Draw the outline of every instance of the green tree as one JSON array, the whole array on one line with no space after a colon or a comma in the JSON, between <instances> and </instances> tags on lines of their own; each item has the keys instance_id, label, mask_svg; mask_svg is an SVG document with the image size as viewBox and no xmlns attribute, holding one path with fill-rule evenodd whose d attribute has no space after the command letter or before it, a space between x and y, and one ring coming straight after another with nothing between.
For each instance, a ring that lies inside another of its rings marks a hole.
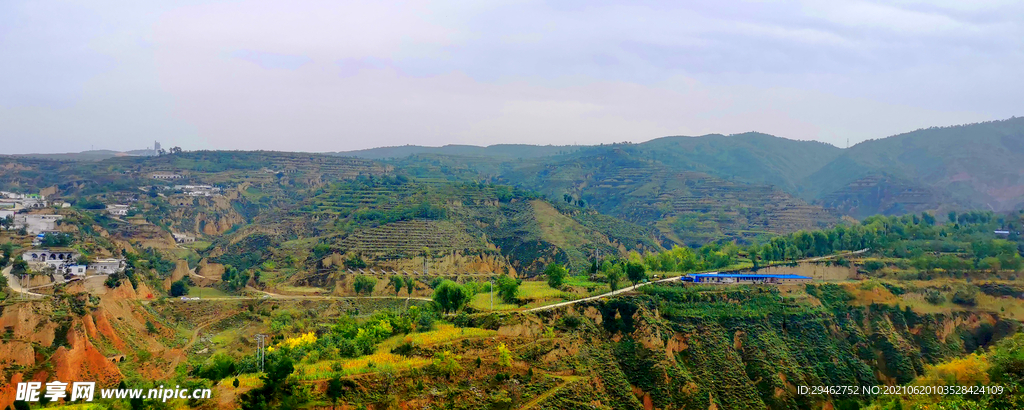
<instances>
[{"instance_id":1,"label":"green tree","mask_svg":"<svg viewBox=\"0 0 1024 410\"><path fill-rule=\"evenodd\" d=\"M560 264L552 263L547 266L544 273L547 277L547 282L549 286L555 289L560 289L564 283L565 278L568 274L567 270Z\"/></svg>"},{"instance_id":2,"label":"green tree","mask_svg":"<svg viewBox=\"0 0 1024 410\"><path fill-rule=\"evenodd\" d=\"M519 291L520 281L512 278L505 273L497 278L497 293L502 300L508 303L513 303L517 301Z\"/></svg>"},{"instance_id":3,"label":"green tree","mask_svg":"<svg viewBox=\"0 0 1024 410\"><path fill-rule=\"evenodd\" d=\"M629 280L632 282L634 287L641 281L647 278L646 270L644 265L640 263L632 262L628 262L626 265L626 274Z\"/></svg>"},{"instance_id":4,"label":"green tree","mask_svg":"<svg viewBox=\"0 0 1024 410\"><path fill-rule=\"evenodd\" d=\"M189 288L187 283L184 278L180 280L173 282L170 288L170 293L169 291L170 296L174 297L183 296L188 294Z\"/></svg>"},{"instance_id":5,"label":"green tree","mask_svg":"<svg viewBox=\"0 0 1024 410\"><path fill-rule=\"evenodd\" d=\"M248 410L278 408L296 408L300 403L291 402L295 386L293 382L288 381L288 377L295 370L291 357L272 355L268 359L265 375L261 376L262 386L251 390L241 395L239 399L240 408Z\"/></svg>"},{"instance_id":6,"label":"green tree","mask_svg":"<svg viewBox=\"0 0 1024 410\"><path fill-rule=\"evenodd\" d=\"M610 265L605 271L606 276L608 280L610 289L614 291L619 288L619 283L622 279L622 275L623 273L620 265L612 265L608 264Z\"/></svg>"},{"instance_id":7,"label":"green tree","mask_svg":"<svg viewBox=\"0 0 1024 410\"><path fill-rule=\"evenodd\" d=\"M45 233L42 242L42 246L47 248L56 247L66 247L71 245L73 238L70 234L64 233Z\"/></svg>"},{"instance_id":8,"label":"green tree","mask_svg":"<svg viewBox=\"0 0 1024 410\"><path fill-rule=\"evenodd\" d=\"M372 278L371 276L360 275L355 278L353 285L354 290L357 294L361 294L368 295L372 293L377 281Z\"/></svg>"},{"instance_id":9,"label":"green tree","mask_svg":"<svg viewBox=\"0 0 1024 410\"><path fill-rule=\"evenodd\" d=\"M461 357L447 350L435 352L433 363L434 368L441 374L449 377L462 370L460 363Z\"/></svg>"},{"instance_id":10,"label":"green tree","mask_svg":"<svg viewBox=\"0 0 1024 410\"><path fill-rule=\"evenodd\" d=\"M394 288L396 293L396 297L397 297L405 284L405 280L400 276L396 276L389 277L389 282Z\"/></svg>"},{"instance_id":11,"label":"green tree","mask_svg":"<svg viewBox=\"0 0 1024 410\"><path fill-rule=\"evenodd\" d=\"M469 291L465 287L450 280L445 280L434 290L433 299L446 314L452 312L457 311L467 304L471 296Z\"/></svg>"},{"instance_id":12,"label":"green tree","mask_svg":"<svg viewBox=\"0 0 1024 410\"><path fill-rule=\"evenodd\" d=\"M497 346L498 358L498 365L504 367L511 367L512 363L512 356L510 351L503 342Z\"/></svg>"},{"instance_id":13,"label":"green tree","mask_svg":"<svg viewBox=\"0 0 1024 410\"><path fill-rule=\"evenodd\" d=\"M152 334L157 332L157 330L155 326L151 321L147 320L146 323L146 328L148 333Z\"/></svg>"},{"instance_id":14,"label":"green tree","mask_svg":"<svg viewBox=\"0 0 1024 410\"><path fill-rule=\"evenodd\" d=\"M327 388L325 392L327 397L331 400L332 404L332 408L335 406L339 398L343 395L344 391L342 380L339 376L335 376L328 381Z\"/></svg>"},{"instance_id":15,"label":"green tree","mask_svg":"<svg viewBox=\"0 0 1024 410\"><path fill-rule=\"evenodd\" d=\"M415 289L415 279L411 278L407 278L405 281L405 285L407 292L409 296L412 296L413 292Z\"/></svg>"},{"instance_id":16,"label":"green tree","mask_svg":"<svg viewBox=\"0 0 1024 410\"><path fill-rule=\"evenodd\" d=\"M354 255L346 260L344 264L347 268L352 269L361 269L366 267L367 265L363 259L358 255Z\"/></svg>"},{"instance_id":17,"label":"green tree","mask_svg":"<svg viewBox=\"0 0 1024 410\"><path fill-rule=\"evenodd\" d=\"M2 257L0 257L0 268L4 268L9 264L13 257L13 244L9 242L0 245L0 251L2 251Z\"/></svg>"},{"instance_id":18,"label":"green tree","mask_svg":"<svg viewBox=\"0 0 1024 410\"><path fill-rule=\"evenodd\" d=\"M238 388L240 384L239 380L237 377L233 379L232 385L234 388Z\"/></svg>"},{"instance_id":19,"label":"green tree","mask_svg":"<svg viewBox=\"0 0 1024 410\"><path fill-rule=\"evenodd\" d=\"M24 274L29 272L28 263L19 257L19 258L15 259L12 266L11 274Z\"/></svg>"}]
</instances>

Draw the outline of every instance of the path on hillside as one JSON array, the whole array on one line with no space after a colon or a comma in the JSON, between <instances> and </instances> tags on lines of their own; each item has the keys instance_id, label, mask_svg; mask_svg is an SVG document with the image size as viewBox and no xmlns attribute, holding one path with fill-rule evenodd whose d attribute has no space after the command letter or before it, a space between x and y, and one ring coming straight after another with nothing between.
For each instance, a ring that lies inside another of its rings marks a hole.
<instances>
[{"instance_id":1,"label":"path on hillside","mask_svg":"<svg viewBox=\"0 0 1024 410\"><path fill-rule=\"evenodd\" d=\"M246 287L246 289L266 295L262 297L246 296L223 296L203 298L199 299L207 301L254 300L276 299L287 300L291 300L306 299L310 300L353 299L388 299L411 300L430 301L433 299L424 297L394 296L344 296L322 295L282 295Z\"/></svg>"},{"instance_id":2,"label":"path on hillside","mask_svg":"<svg viewBox=\"0 0 1024 410\"><path fill-rule=\"evenodd\" d=\"M165 375L166 378L173 376L177 366L188 354L192 346L198 341L202 331L208 327L221 321L233 315L237 314L241 310L231 310L233 311L223 312L219 315L200 324L191 332L190 337L186 344L181 349L182 354L175 356L171 362Z\"/></svg>"},{"instance_id":3,"label":"path on hillside","mask_svg":"<svg viewBox=\"0 0 1024 410\"><path fill-rule=\"evenodd\" d=\"M866 252L871 248L866 248L856 251L850 251L837 254L800 260L796 262L812 262L844 256L854 255L861 254Z\"/></svg>"},{"instance_id":4,"label":"path on hillside","mask_svg":"<svg viewBox=\"0 0 1024 410\"><path fill-rule=\"evenodd\" d=\"M2 273L5 277L7 279L8 287L15 292L22 294L32 299L40 299L46 296L46 295L35 293L25 289L20 283L20 281L13 275L11 273L13 266L9 266L3 269Z\"/></svg>"},{"instance_id":5,"label":"path on hillside","mask_svg":"<svg viewBox=\"0 0 1024 410\"><path fill-rule=\"evenodd\" d=\"M586 379L586 377L578 376L564 376L548 374L549 377L557 378L561 380L557 385L531 400L518 409L525 410L533 408L540 404L554 395L567 385L573 382Z\"/></svg>"},{"instance_id":6,"label":"path on hillside","mask_svg":"<svg viewBox=\"0 0 1024 410\"><path fill-rule=\"evenodd\" d=\"M630 286L603 294L575 300L563 302L551 305L538 307L526 310L526 312L534 312L557 308L583 302L605 298L617 295L626 292L635 290L640 287L655 283L659 283L679 280L682 275L662 279L655 281L641 283L634 286ZM837 254L812 258L808 258L796 261L796 263L807 262L814 262L837 257L861 254L868 251L869 247L856 251L845 252ZM688 273L686 274L707 273L719 273L716 271Z\"/></svg>"}]
</instances>

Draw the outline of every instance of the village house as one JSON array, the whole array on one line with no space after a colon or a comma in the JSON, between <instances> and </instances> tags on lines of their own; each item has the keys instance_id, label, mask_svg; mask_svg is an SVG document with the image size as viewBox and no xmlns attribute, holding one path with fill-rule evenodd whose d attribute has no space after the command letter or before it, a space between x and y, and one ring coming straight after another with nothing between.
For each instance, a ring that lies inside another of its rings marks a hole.
<instances>
[{"instance_id":1,"label":"village house","mask_svg":"<svg viewBox=\"0 0 1024 410\"><path fill-rule=\"evenodd\" d=\"M99 259L93 262L88 265L88 270L93 271L97 274L113 274L124 270L125 266L125 260L117 258L111 258L107 259Z\"/></svg>"},{"instance_id":2,"label":"village house","mask_svg":"<svg viewBox=\"0 0 1024 410\"><path fill-rule=\"evenodd\" d=\"M75 260L82 255L73 249L63 248L54 248L50 249L33 249L24 251L21 258L26 261L66 260Z\"/></svg>"},{"instance_id":3,"label":"village house","mask_svg":"<svg viewBox=\"0 0 1024 410\"><path fill-rule=\"evenodd\" d=\"M27 197L20 200L21 208L28 209L33 209L44 208L47 206L47 202L44 198L38 197Z\"/></svg>"},{"instance_id":4,"label":"village house","mask_svg":"<svg viewBox=\"0 0 1024 410\"><path fill-rule=\"evenodd\" d=\"M63 215L47 214L43 215L39 214L16 214L14 218L14 228L17 229L25 228L28 233L33 234L38 234L43 232L56 230L57 221L63 219Z\"/></svg>"},{"instance_id":5,"label":"village house","mask_svg":"<svg viewBox=\"0 0 1024 410\"><path fill-rule=\"evenodd\" d=\"M206 196L219 195L221 188L209 185L175 185L174 189L183 193L188 196Z\"/></svg>"},{"instance_id":6,"label":"village house","mask_svg":"<svg viewBox=\"0 0 1024 410\"><path fill-rule=\"evenodd\" d=\"M111 215L120 216L127 216L129 211L129 205L113 204L111 205L107 205L106 212Z\"/></svg>"},{"instance_id":7,"label":"village house","mask_svg":"<svg viewBox=\"0 0 1024 410\"><path fill-rule=\"evenodd\" d=\"M64 275L82 276L86 276L86 272L89 266L85 265L79 265L65 265L63 271Z\"/></svg>"},{"instance_id":8,"label":"village house","mask_svg":"<svg viewBox=\"0 0 1024 410\"><path fill-rule=\"evenodd\" d=\"M195 242L195 237L192 236L187 234L179 233L172 233L172 237L173 236L176 243L191 243Z\"/></svg>"},{"instance_id":9,"label":"village house","mask_svg":"<svg viewBox=\"0 0 1024 410\"><path fill-rule=\"evenodd\" d=\"M170 180L183 178L183 176L178 174L170 173L153 173L155 174L151 174L151 178L161 180Z\"/></svg>"}]
</instances>

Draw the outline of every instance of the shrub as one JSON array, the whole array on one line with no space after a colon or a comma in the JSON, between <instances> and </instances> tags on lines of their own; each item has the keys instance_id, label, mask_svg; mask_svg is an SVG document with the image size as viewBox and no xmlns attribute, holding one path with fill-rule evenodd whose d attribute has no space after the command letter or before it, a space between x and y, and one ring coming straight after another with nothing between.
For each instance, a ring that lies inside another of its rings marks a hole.
<instances>
[{"instance_id":1,"label":"shrub","mask_svg":"<svg viewBox=\"0 0 1024 410\"><path fill-rule=\"evenodd\" d=\"M456 283L450 280L444 280L434 291L433 299L446 314L461 309L469 300L471 296L467 289L463 286Z\"/></svg>"},{"instance_id":2,"label":"shrub","mask_svg":"<svg viewBox=\"0 0 1024 410\"><path fill-rule=\"evenodd\" d=\"M180 280L172 283L169 294L173 297L183 296L188 294L189 288L185 278Z\"/></svg>"},{"instance_id":3,"label":"shrub","mask_svg":"<svg viewBox=\"0 0 1024 410\"><path fill-rule=\"evenodd\" d=\"M869 260L862 265L865 270L869 272L873 273L883 268L885 265L883 262L874 260Z\"/></svg>"},{"instance_id":4,"label":"shrub","mask_svg":"<svg viewBox=\"0 0 1024 410\"><path fill-rule=\"evenodd\" d=\"M561 265L556 263L552 263L547 266L544 273L547 277L547 281L549 286L555 289L559 289L561 288L568 273L566 269Z\"/></svg>"},{"instance_id":5,"label":"shrub","mask_svg":"<svg viewBox=\"0 0 1024 410\"><path fill-rule=\"evenodd\" d=\"M434 324L435 318L433 312L422 312L419 316L417 321L416 330L419 332L424 332L432 330L434 328Z\"/></svg>"},{"instance_id":6,"label":"shrub","mask_svg":"<svg viewBox=\"0 0 1024 410\"><path fill-rule=\"evenodd\" d=\"M368 295L372 293L375 286L376 282L372 277L360 275L355 278L353 286L354 290L357 294L361 294Z\"/></svg>"},{"instance_id":7,"label":"shrub","mask_svg":"<svg viewBox=\"0 0 1024 410\"><path fill-rule=\"evenodd\" d=\"M924 298L927 302L934 305L940 305L946 301L946 297L942 293L937 290L930 289L925 292Z\"/></svg>"},{"instance_id":8,"label":"shrub","mask_svg":"<svg viewBox=\"0 0 1024 410\"><path fill-rule=\"evenodd\" d=\"M432 365L435 371L444 376L450 376L462 370L459 360L461 360L461 356L455 354L448 350L440 351L435 353Z\"/></svg>"},{"instance_id":9,"label":"shrub","mask_svg":"<svg viewBox=\"0 0 1024 410\"><path fill-rule=\"evenodd\" d=\"M511 353L504 343L502 343L497 346L498 358L498 365L504 367L510 367L512 364L512 358Z\"/></svg>"},{"instance_id":10,"label":"shrub","mask_svg":"<svg viewBox=\"0 0 1024 410\"><path fill-rule=\"evenodd\" d=\"M977 290L973 288L964 288L956 291L952 296L951 301L956 304L964 306L972 306L976 305L976 300Z\"/></svg>"},{"instance_id":11,"label":"shrub","mask_svg":"<svg viewBox=\"0 0 1024 410\"><path fill-rule=\"evenodd\" d=\"M514 303L517 301L519 292L520 281L512 278L504 274L497 278L497 292L502 300L508 303Z\"/></svg>"}]
</instances>

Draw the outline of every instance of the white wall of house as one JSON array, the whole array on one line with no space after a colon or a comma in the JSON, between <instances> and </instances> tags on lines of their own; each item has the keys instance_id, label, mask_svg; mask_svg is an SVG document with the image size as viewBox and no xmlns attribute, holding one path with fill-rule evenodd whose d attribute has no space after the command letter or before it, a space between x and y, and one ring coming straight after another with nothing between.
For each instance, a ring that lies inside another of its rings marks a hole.
<instances>
[{"instance_id":1,"label":"white wall of house","mask_svg":"<svg viewBox=\"0 0 1024 410\"><path fill-rule=\"evenodd\" d=\"M88 265L88 270L94 271L98 274L114 274L124 269L124 260L118 259L105 259L103 260L98 260Z\"/></svg>"}]
</instances>

